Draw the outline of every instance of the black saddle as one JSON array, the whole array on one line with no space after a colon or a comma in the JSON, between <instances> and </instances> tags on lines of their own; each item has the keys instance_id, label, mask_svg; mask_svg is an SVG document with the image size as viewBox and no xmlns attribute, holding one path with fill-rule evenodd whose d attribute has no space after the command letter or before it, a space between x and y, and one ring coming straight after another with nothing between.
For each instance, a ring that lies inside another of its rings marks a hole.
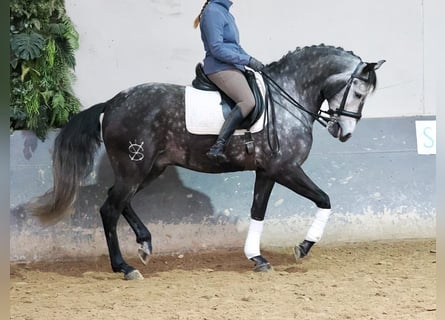
<instances>
[{"instance_id":1,"label":"black saddle","mask_svg":"<svg viewBox=\"0 0 445 320\"><path fill-rule=\"evenodd\" d=\"M197 89L207 91L218 91L221 95L221 104L224 118L226 118L230 111L235 107L236 103L215 85L206 75L203 70L202 63L198 63L195 69L195 78L192 82L192 86ZM247 70L244 73L244 74L251 89L254 95L255 99L255 106L253 110L247 116L244 120L239 129L247 129L251 127L261 116L264 110L264 102L261 91L258 86L255 76L254 72Z\"/></svg>"}]
</instances>

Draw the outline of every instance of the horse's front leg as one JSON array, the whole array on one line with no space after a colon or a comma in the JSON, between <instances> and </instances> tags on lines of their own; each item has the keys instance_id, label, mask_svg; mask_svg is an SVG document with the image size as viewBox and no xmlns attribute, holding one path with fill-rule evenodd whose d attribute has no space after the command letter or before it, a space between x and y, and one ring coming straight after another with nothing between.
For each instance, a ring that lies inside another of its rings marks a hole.
<instances>
[{"instance_id":1,"label":"horse's front leg","mask_svg":"<svg viewBox=\"0 0 445 320\"><path fill-rule=\"evenodd\" d=\"M253 201L251 209L251 218L248 232L244 248L244 252L247 258L255 262L254 270L263 272L268 271L271 267L268 261L260 254L260 241L263 228L264 219L268 201L274 184L273 180L265 176L264 171L257 171L256 175Z\"/></svg>"},{"instance_id":2,"label":"horse's front leg","mask_svg":"<svg viewBox=\"0 0 445 320\"><path fill-rule=\"evenodd\" d=\"M320 240L324 232L324 229L331 213L331 209L326 209L318 208L315 218L313 222L306 235L305 240L298 245L294 247L294 255L297 260L306 256L309 252L313 245Z\"/></svg>"},{"instance_id":3,"label":"horse's front leg","mask_svg":"<svg viewBox=\"0 0 445 320\"><path fill-rule=\"evenodd\" d=\"M301 258L307 255L314 244L320 240L324 232L325 227L331 213L331 206L329 196L316 185L305 173L300 166L294 166L291 168L282 168L283 172L276 175L276 181L302 196L314 202L318 209L314 221L309 229L303 242L302 242L294 248L294 254L297 259Z\"/></svg>"}]
</instances>

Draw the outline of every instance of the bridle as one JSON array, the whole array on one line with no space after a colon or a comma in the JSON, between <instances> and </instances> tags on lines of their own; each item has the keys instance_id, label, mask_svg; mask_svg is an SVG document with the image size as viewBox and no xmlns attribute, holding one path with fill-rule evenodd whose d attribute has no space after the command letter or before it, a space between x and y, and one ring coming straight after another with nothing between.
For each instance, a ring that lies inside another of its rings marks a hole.
<instances>
[{"instance_id":1,"label":"bridle","mask_svg":"<svg viewBox=\"0 0 445 320\"><path fill-rule=\"evenodd\" d=\"M272 86L280 92L280 95L297 108L309 114L324 127L331 125L336 122L339 116L344 116L353 118L358 120L362 118L361 107L358 112L353 112L345 110L345 105L354 79L359 79L363 81L367 81L370 80L360 76L364 62L360 62L355 69L346 83L341 85L333 90L328 95L324 94L325 100L330 100L334 96L339 93L342 89L346 87L340 106L334 110L330 109L326 111L320 109L317 113L312 112L308 110L291 96L272 79L268 74L263 71L261 73L265 79L266 85L268 86L268 90L270 93L269 87Z\"/></svg>"},{"instance_id":2,"label":"bridle","mask_svg":"<svg viewBox=\"0 0 445 320\"><path fill-rule=\"evenodd\" d=\"M353 83L354 79L358 79L367 82L369 79L362 77L360 74L362 70L361 67L366 63L360 62L356 67L354 71L351 75L346 84L342 85L338 89L334 90L334 92L327 96L325 94L325 100L329 100L344 88L346 87L345 91L343 95L342 100L339 107L335 110L330 109L327 111L320 111L324 112L332 117L344 116L353 118L357 120L360 120L362 116L362 108L361 106L357 112L353 112L345 110L345 106L351 87Z\"/></svg>"}]
</instances>

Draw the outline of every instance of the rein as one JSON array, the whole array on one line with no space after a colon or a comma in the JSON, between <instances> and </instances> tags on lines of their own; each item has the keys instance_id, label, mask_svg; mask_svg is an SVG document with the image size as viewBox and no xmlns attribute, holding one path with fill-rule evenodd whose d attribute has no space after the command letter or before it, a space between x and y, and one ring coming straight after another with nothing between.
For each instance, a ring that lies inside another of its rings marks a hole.
<instances>
[{"instance_id":1,"label":"rein","mask_svg":"<svg viewBox=\"0 0 445 320\"><path fill-rule=\"evenodd\" d=\"M266 73L262 70L261 73L264 77L266 79L266 83L268 87L268 91L270 92L270 85L271 85L277 90L278 90L282 97L284 98L290 103L302 111L305 112L314 117L314 119L322 125L322 126L327 127L328 122L331 120L331 116L330 112L328 112L321 110L317 113L312 112L308 110L302 105L297 101L289 94L279 85ZM323 116L322 113L328 114L330 116Z\"/></svg>"},{"instance_id":2,"label":"rein","mask_svg":"<svg viewBox=\"0 0 445 320\"><path fill-rule=\"evenodd\" d=\"M270 93L270 86L273 86L280 94L284 98L290 103L301 111L305 112L313 117L318 122L324 127L329 127L332 123L337 121L333 116L338 116L342 115L353 118L358 119L362 118L361 112L351 112L344 110L345 106L348 95L354 79L357 78L365 81L368 80L359 76L359 72L360 68L363 64L361 61L356 67L354 71L351 75L346 84L337 89L328 99L335 95L339 92L346 87L340 106L340 107L335 110L330 109L326 111L320 109L317 113L312 112L308 110L301 104L297 101L272 79L268 74L263 71L261 73L265 79L266 84Z\"/></svg>"}]
</instances>

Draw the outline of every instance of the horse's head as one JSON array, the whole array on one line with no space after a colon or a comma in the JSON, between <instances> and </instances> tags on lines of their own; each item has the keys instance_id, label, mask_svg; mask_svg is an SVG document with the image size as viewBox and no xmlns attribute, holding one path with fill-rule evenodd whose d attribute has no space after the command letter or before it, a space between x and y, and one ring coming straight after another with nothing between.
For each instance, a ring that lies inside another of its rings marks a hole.
<instances>
[{"instance_id":1,"label":"horse's head","mask_svg":"<svg viewBox=\"0 0 445 320\"><path fill-rule=\"evenodd\" d=\"M329 109L328 113L332 116L328 124L328 130L332 136L343 142L347 141L351 136L355 129L357 122L362 118L362 111L366 97L376 88L376 77L375 72L386 60L381 60L376 63L370 63L360 62L356 67L352 74L348 72L333 75L329 78L323 93L329 105Z\"/></svg>"}]
</instances>

